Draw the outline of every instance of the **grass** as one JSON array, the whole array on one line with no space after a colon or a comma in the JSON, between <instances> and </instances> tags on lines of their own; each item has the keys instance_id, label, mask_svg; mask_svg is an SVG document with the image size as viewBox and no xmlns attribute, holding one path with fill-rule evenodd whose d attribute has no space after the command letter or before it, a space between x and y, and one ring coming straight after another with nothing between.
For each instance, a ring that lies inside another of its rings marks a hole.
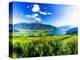
<instances>
[{"instance_id":1,"label":"grass","mask_svg":"<svg viewBox=\"0 0 80 60\"><path fill-rule=\"evenodd\" d=\"M19 36L14 36L11 38L10 36L10 48L9 46L10 50L12 49L12 52L11 50L10 53L10 57L15 58L29 57L33 57L46 56L50 56L61 55L65 55L78 54L78 37L75 33L75 35L70 35L56 36L49 36L35 37L27 37L21 36L23 37Z\"/></svg>"}]
</instances>

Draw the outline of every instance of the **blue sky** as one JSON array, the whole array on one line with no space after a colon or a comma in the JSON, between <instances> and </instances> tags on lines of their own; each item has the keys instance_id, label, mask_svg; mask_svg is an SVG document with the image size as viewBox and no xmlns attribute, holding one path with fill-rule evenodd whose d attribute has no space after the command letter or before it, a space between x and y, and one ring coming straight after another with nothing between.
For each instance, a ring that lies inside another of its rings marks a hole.
<instances>
[{"instance_id":1,"label":"blue sky","mask_svg":"<svg viewBox=\"0 0 80 60\"><path fill-rule=\"evenodd\" d=\"M22 23L32 23L38 21L36 22L40 22L44 24L47 24L55 26L59 26L70 25L77 26L77 8L74 6L68 5L54 4L50 4L36 3L22 2L12 2L14 3L10 3L10 15L14 14L13 15L13 24ZM13 10L13 13L11 13L12 9L11 11L11 6ZM12 18L11 16L10 18Z\"/></svg>"}]
</instances>

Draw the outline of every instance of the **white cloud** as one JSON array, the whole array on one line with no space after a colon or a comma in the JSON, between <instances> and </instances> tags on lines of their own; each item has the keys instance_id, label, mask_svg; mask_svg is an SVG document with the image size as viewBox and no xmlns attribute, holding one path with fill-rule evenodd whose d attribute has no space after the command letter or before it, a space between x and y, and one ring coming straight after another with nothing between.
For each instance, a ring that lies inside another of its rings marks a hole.
<instances>
[{"instance_id":1,"label":"white cloud","mask_svg":"<svg viewBox=\"0 0 80 60\"><path fill-rule=\"evenodd\" d=\"M43 15L52 15L52 13L48 12L45 11L45 12L40 11L40 8L38 4L34 4L32 10L33 12L37 12ZM41 18L39 18L39 14L36 13L32 15L28 15L24 16L27 18L31 18L36 21L40 22L41 20Z\"/></svg>"},{"instance_id":2,"label":"white cloud","mask_svg":"<svg viewBox=\"0 0 80 60\"><path fill-rule=\"evenodd\" d=\"M40 8L38 4L34 4L33 8L32 9L33 12L37 12L41 9Z\"/></svg>"},{"instance_id":3,"label":"white cloud","mask_svg":"<svg viewBox=\"0 0 80 60\"><path fill-rule=\"evenodd\" d=\"M36 21L40 22L42 20L40 19L38 14L34 14L32 15L25 15L26 18L30 18L31 20L31 18Z\"/></svg>"},{"instance_id":4,"label":"white cloud","mask_svg":"<svg viewBox=\"0 0 80 60\"><path fill-rule=\"evenodd\" d=\"M35 20L36 21L40 22L42 20L40 18L36 17Z\"/></svg>"},{"instance_id":5,"label":"white cloud","mask_svg":"<svg viewBox=\"0 0 80 60\"><path fill-rule=\"evenodd\" d=\"M45 15L51 15L53 14L49 12L45 12L39 11L40 14Z\"/></svg>"},{"instance_id":6,"label":"white cloud","mask_svg":"<svg viewBox=\"0 0 80 60\"><path fill-rule=\"evenodd\" d=\"M52 13L48 12L49 15L52 15Z\"/></svg>"},{"instance_id":7,"label":"white cloud","mask_svg":"<svg viewBox=\"0 0 80 60\"><path fill-rule=\"evenodd\" d=\"M25 15L26 18L32 18L32 15Z\"/></svg>"},{"instance_id":8,"label":"white cloud","mask_svg":"<svg viewBox=\"0 0 80 60\"><path fill-rule=\"evenodd\" d=\"M33 8L32 9L33 12L38 12L43 15L52 15L52 13L48 12L45 11L45 12L40 11L40 8L38 4L34 4Z\"/></svg>"},{"instance_id":9,"label":"white cloud","mask_svg":"<svg viewBox=\"0 0 80 60\"><path fill-rule=\"evenodd\" d=\"M31 15L25 15L26 18L35 18L39 16L38 14L35 14Z\"/></svg>"},{"instance_id":10,"label":"white cloud","mask_svg":"<svg viewBox=\"0 0 80 60\"><path fill-rule=\"evenodd\" d=\"M32 18L35 18L39 16L38 14L34 14L33 13Z\"/></svg>"}]
</instances>

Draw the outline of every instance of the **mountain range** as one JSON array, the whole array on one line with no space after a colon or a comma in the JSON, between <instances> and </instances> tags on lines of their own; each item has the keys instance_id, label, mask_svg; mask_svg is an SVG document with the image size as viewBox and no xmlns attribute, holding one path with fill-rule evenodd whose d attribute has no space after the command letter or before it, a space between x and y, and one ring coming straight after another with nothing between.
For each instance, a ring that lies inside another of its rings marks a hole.
<instances>
[{"instance_id":1,"label":"mountain range","mask_svg":"<svg viewBox=\"0 0 80 60\"><path fill-rule=\"evenodd\" d=\"M77 33L78 35L78 27L74 27L76 28L71 28L73 29L68 30L66 34L76 34Z\"/></svg>"},{"instance_id":2,"label":"mountain range","mask_svg":"<svg viewBox=\"0 0 80 60\"><path fill-rule=\"evenodd\" d=\"M23 29L30 30L44 30L44 31L48 30L49 35L61 35L70 34L74 34L78 33L78 27L72 27L67 25L67 26L56 27L51 25L48 25L40 23L20 23L16 24L13 24L15 25L9 24L9 31L13 30L14 32L18 32L17 28L18 29L22 29L25 30Z\"/></svg>"},{"instance_id":3,"label":"mountain range","mask_svg":"<svg viewBox=\"0 0 80 60\"><path fill-rule=\"evenodd\" d=\"M48 29L55 29L57 28L53 26L40 23L19 23L12 26L16 29L18 28L19 29L23 29L36 30L41 30L45 29L43 30Z\"/></svg>"}]
</instances>

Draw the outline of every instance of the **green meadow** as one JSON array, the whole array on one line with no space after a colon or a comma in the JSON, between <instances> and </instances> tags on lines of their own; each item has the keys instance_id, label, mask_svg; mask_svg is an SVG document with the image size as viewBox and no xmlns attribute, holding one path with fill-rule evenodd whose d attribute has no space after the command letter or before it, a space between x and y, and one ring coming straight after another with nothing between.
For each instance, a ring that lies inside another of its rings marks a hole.
<instances>
[{"instance_id":1,"label":"green meadow","mask_svg":"<svg viewBox=\"0 0 80 60\"><path fill-rule=\"evenodd\" d=\"M46 56L50 56L65 55L69 55L78 54L78 35L76 34L72 34L74 35L69 35L55 36L50 36L46 35L45 37L45 35L41 36L22 36L24 35L20 36L15 35L17 36L12 35L14 36L9 36L10 40L9 41L10 46L9 44L10 51L9 53L10 55L10 57L15 58L30 57L35 57Z\"/></svg>"}]
</instances>

